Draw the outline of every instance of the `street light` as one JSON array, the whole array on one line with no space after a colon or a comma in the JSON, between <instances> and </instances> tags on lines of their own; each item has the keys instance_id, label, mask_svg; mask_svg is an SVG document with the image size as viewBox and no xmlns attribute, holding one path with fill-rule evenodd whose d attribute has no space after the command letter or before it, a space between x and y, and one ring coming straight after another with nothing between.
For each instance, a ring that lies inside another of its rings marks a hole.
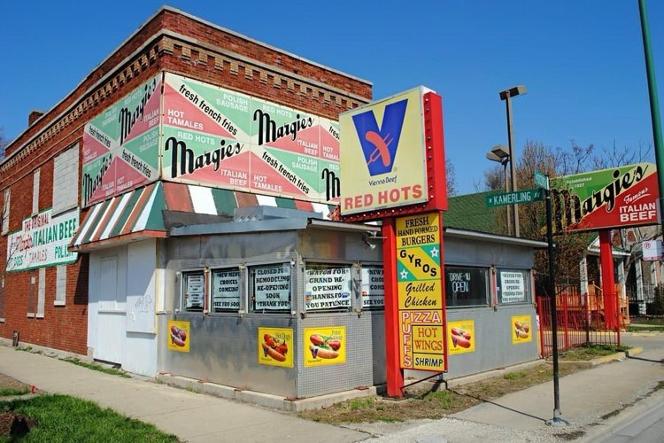
<instances>
[{"instance_id":1,"label":"street light","mask_svg":"<svg viewBox=\"0 0 664 443\"><path fill-rule=\"evenodd\" d=\"M509 183L507 173L507 165L510 160L510 156L508 152L508 148L503 145L494 145L491 149L486 155L486 159L500 163L503 167L503 173L505 188L505 192L509 192ZM512 219L510 209L507 205L506 207L507 221L507 233L510 234L512 230Z\"/></svg>"},{"instance_id":2,"label":"street light","mask_svg":"<svg viewBox=\"0 0 664 443\"><path fill-rule=\"evenodd\" d=\"M511 112L511 97L515 97L519 95L523 95L527 93L527 88L522 85L518 85L499 92L500 99L506 101L507 130L508 130L508 148L511 182L511 189L513 192L517 190L516 177L514 166L514 151L513 134ZM514 204L513 206L514 234L518 238L520 235L518 209L518 205Z\"/></svg>"}]
</instances>

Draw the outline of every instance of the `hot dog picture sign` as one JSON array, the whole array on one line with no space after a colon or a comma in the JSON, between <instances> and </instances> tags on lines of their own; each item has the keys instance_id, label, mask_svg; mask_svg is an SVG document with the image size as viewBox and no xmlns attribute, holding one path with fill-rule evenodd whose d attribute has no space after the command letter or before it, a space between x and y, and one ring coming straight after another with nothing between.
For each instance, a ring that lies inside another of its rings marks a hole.
<instances>
[{"instance_id":1,"label":"hot dog picture sign","mask_svg":"<svg viewBox=\"0 0 664 443\"><path fill-rule=\"evenodd\" d=\"M532 323L530 315L522 315L518 316L511 316L511 325L512 343L515 344L527 343L532 341Z\"/></svg>"},{"instance_id":2,"label":"hot dog picture sign","mask_svg":"<svg viewBox=\"0 0 664 443\"><path fill-rule=\"evenodd\" d=\"M346 330L345 326L335 326L331 327L322 327L304 328L304 363L305 367L323 366L344 364L346 361Z\"/></svg>"},{"instance_id":3,"label":"hot dog picture sign","mask_svg":"<svg viewBox=\"0 0 664 443\"><path fill-rule=\"evenodd\" d=\"M476 339L475 334L474 320L461 320L461 321L448 322L448 351L450 355L469 353L474 352Z\"/></svg>"},{"instance_id":4,"label":"hot dog picture sign","mask_svg":"<svg viewBox=\"0 0 664 443\"><path fill-rule=\"evenodd\" d=\"M168 331L167 340L167 346L169 350L181 352L190 352L190 322L186 321L181 321L169 320L167 327Z\"/></svg>"},{"instance_id":5,"label":"hot dog picture sign","mask_svg":"<svg viewBox=\"0 0 664 443\"><path fill-rule=\"evenodd\" d=\"M276 328L258 327L258 364L292 368L294 364L293 351L294 353L293 336L293 328Z\"/></svg>"}]
</instances>

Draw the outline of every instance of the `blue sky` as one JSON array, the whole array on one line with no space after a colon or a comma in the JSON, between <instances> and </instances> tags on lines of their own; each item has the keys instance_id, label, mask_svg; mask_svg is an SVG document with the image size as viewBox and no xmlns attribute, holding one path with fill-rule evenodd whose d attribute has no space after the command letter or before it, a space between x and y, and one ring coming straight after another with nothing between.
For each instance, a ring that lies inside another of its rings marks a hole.
<instances>
[{"instance_id":1,"label":"blue sky","mask_svg":"<svg viewBox=\"0 0 664 443\"><path fill-rule=\"evenodd\" d=\"M490 164L483 156L493 144L506 143L504 104L498 99L498 91L514 84L525 84L530 92L514 100L514 121L517 146L531 139L555 147L568 147L571 140L604 148L653 146L637 0L483 1L375 2L266 2L256 1L173 1L169 4L210 21L310 59L372 81L377 99L422 83L443 95L447 158L455 164L459 192L473 192ZM0 76L0 125L6 138L11 140L27 127L27 116L31 109L48 110L162 5L157 1L118 1L106 2L6 2L2 7L3 25L0 29L0 45L4 61ZM661 106L664 102L664 1L648 0L649 17Z\"/></svg>"}]
</instances>

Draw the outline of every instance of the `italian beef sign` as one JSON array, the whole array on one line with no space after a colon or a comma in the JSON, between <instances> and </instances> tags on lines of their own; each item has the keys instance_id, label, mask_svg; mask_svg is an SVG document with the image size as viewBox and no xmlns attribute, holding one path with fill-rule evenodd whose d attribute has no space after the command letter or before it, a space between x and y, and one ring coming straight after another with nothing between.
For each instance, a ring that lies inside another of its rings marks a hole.
<instances>
[{"instance_id":1,"label":"italian beef sign","mask_svg":"<svg viewBox=\"0 0 664 443\"><path fill-rule=\"evenodd\" d=\"M558 233L654 224L658 223L658 213L657 202L659 197L656 166L650 162L630 165L567 176L552 179L552 193L554 208L554 230Z\"/></svg>"}]
</instances>

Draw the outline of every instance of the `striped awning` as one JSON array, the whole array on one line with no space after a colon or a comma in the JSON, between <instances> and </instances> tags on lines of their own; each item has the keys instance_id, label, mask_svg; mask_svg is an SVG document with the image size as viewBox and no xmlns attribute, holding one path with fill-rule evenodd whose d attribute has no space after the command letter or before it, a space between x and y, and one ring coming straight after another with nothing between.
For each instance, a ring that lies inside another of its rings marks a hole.
<instances>
[{"instance_id":1,"label":"striped awning","mask_svg":"<svg viewBox=\"0 0 664 443\"><path fill-rule=\"evenodd\" d=\"M269 206L296 209L304 211L321 213L325 219L329 219L334 207L328 205L221 189L216 189L193 185L158 181L141 188L122 194L92 206L80 226L70 245L72 251L83 251L118 243L122 241L133 241L149 238L165 238L168 232L164 219L163 211L170 211L233 217L236 208L262 206Z\"/></svg>"}]
</instances>

